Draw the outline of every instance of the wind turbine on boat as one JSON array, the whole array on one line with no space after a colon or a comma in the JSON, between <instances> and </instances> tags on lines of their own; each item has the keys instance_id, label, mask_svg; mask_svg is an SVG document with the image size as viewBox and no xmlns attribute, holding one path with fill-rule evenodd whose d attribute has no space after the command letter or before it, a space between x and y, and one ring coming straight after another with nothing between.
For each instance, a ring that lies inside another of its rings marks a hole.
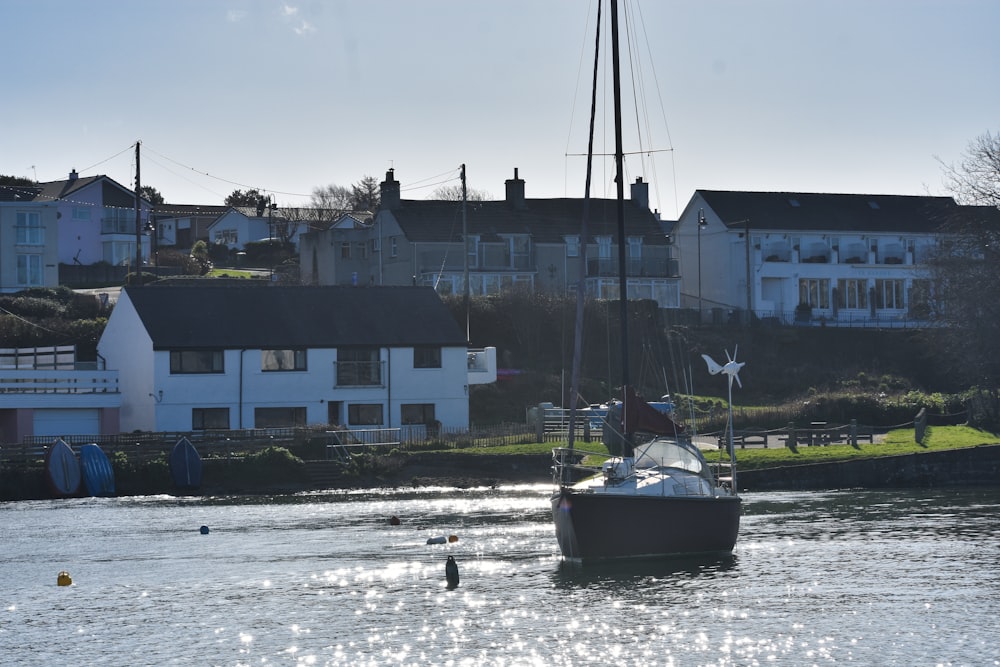
<instances>
[{"instance_id":1,"label":"wind turbine on boat","mask_svg":"<svg viewBox=\"0 0 1000 667\"><path fill-rule=\"evenodd\" d=\"M710 375L725 374L728 378L728 446L733 473L732 478L733 490L736 491L735 466L735 453L733 439L733 420L732 387L734 380L738 386L742 388L738 373L745 363L736 361L738 348L737 344L731 357L726 349L727 362L723 365L719 364L706 354L702 354L702 358L706 361Z\"/></svg>"}]
</instances>

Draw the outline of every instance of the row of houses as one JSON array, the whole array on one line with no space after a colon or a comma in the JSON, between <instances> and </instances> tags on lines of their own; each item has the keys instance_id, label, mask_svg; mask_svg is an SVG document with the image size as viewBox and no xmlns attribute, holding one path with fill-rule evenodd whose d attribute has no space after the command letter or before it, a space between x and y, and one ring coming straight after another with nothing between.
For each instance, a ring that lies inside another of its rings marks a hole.
<instances>
[{"instance_id":1,"label":"row of houses","mask_svg":"<svg viewBox=\"0 0 1000 667\"><path fill-rule=\"evenodd\" d=\"M465 429L469 428L469 386L496 381L496 348L469 350L464 332L435 292L428 287L376 287L372 288L276 286L250 281L214 281L210 284L156 284L124 288L99 342L97 362L78 363L72 347L47 350L0 350L0 443L72 435L103 435L139 431L172 432L255 429L336 424L354 430L399 429L414 437L438 428Z\"/></svg>"},{"instance_id":2,"label":"row of houses","mask_svg":"<svg viewBox=\"0 0 1000 667\"><path fill-rule=\"evenodd\" d=\"M0 186L0 292L59 284L59 264L134 263L137 240L146 259L152 247L188 248L199 239L237 251L252 241L278 237L294 244L299 255L299 279L304 285L431 286L440 294L459 293L488 294L510 289L555 293L571 292L581 280L591 298L617 297L619 255L614 199L530 198L516 168L505 184L505 198L493 201L405 200L400 197L400 184L391 168L381 184L381 206L376 212L317 213L262 205L255 208L173 205L154 208L142 200L137 217L134 194L105 176L80 177L32 186ZM1000 212L990 207L959 206L951 197L696 190L676 222L663 219L649 208L648 185L640 178L631 184L626 206L625 270L629 297L655 300L661 308L696 308L704 319L726 314L804 323L890 325L894 322L926 322L930 317L928 260L948 242L948 223L972 215L1000 225ZM581 230L585 206L588 210L586 234ZM136 234L137 224L151 234Z\"/></svg>"}]
</instances>

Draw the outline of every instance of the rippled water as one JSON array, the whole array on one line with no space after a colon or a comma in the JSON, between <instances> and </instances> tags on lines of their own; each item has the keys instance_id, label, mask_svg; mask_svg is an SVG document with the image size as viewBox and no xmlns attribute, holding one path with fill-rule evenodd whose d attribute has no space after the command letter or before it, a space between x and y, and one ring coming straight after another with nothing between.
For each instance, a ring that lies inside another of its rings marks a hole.
<instances>
[{"instance_id":1,"label":"rippled water","mask_svg":"<svg viewBox=\"0 0 1000 667\"><path fill-rule=\"evenodd\" d=\"M1000 665L1000 517L1000 488L873 492L779 493L747 494L740 542L733 558L711 562L648 562L579 567L560 562L548 511L549 485L461 491L442 489L299 495L294 497L186 499L163 497L0 503L3 536L0 566L0 663L7 665L531 665L825 665ZM448 591L443 575L447 554L459 560L461 586ZM454 534L460 539L452 544L427 545L427 538ZM72 587L55 585L60 570L71 573ZM400 516L401 525L388 525L390 515Z\"/></svg>"}]
</instances>

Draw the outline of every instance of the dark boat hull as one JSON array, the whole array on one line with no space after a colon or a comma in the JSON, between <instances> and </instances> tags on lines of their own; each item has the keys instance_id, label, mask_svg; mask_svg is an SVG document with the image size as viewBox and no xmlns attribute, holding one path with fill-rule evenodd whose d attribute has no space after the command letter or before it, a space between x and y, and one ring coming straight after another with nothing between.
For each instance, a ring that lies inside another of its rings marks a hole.
<instances>
[{"instance_id":1,"label":"dark boat hull","mask_svg":"<svg viewBox=\"0 0 1000 667\"><path fill-rule=\"evenodd\" d=\"M733 551L738 535L742 502L738 496L713 497L620 495L575 492L564 488L552 497L552 509L557 538L563 556L569 559L585 561L630 558L729 554Z\"/></svg>"}]
</instances>

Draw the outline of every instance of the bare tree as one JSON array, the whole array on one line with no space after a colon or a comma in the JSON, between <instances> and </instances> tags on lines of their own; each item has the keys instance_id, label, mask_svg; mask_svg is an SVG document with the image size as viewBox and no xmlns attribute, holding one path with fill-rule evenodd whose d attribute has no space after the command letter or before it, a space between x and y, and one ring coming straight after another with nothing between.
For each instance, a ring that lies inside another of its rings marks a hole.
<instances>
[{"instance_id":1,"label":"bare tree","mask_svg":"<svg viewBox=\"0 0 1000 667\"><path fill-rule=\"evenodd\" d=\"M1000 136L987 133L972 141L958 165L943 165L946 186L963 206L944 224L945 240L930 264L933 287L932 305L943 326L928 332L936 353L949 360L955 373L970 383L991 387L1000 383L1000 358L988 353L1000 338L1000 273L996 269L1000 262Z\"/></svg>"},{"instance_id":2,"label":"bare tree","mask_svg":"<svg viewBox=\"0 0 1000 667\"><path fill-rule=\"evenodd\" d=\"M971 141L958 165L941 163L944 171L945 186L955 197L958 203L991 206L1000 208L1000 131L995 136L988 132Z\"/></svg>"},{"instance_id":3,"label":"bare tree","mask_svg":"<svg viewBox=\"0 0 1000 667\"><path fill-rule=\"evenodd\" d=\"M341 210L349 210L351 199L351 190L345 187L333 184L330 185L314 188L311 195L311 204L313 209Z\"/></svg>"},{"instance_id":4,"label":"bare tree","mask_svg":"<svg viewBox=\"0 0 1000 667\"><path fill-rule=\"evenodd\" d=\"M433 191L431 198L434 200L457 201L461 201L462 197L462 189L460 185L446 185L439 187ZM493 199L489 192L483 190L467 189L466 195L467 201L489 201Z\"/></svg>"}]
</instances>

